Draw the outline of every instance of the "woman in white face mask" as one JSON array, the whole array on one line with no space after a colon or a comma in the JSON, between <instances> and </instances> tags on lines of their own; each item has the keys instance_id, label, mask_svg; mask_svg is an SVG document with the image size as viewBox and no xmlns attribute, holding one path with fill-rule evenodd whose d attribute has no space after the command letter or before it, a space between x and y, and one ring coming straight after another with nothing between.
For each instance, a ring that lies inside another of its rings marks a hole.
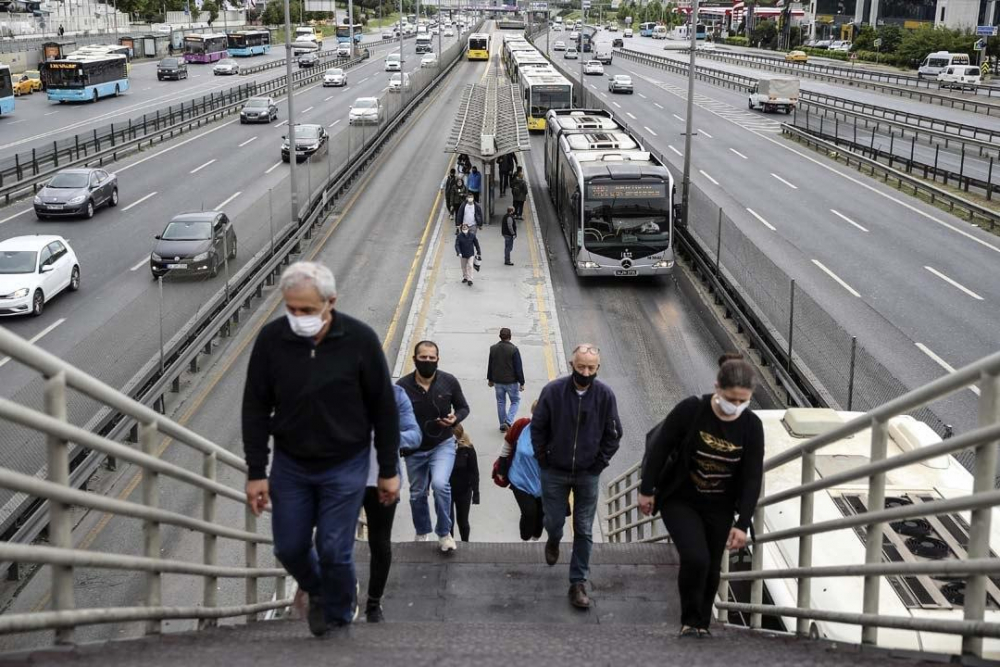
<instances>
[{"instance_id":1,"label":"woman in white face mask","mask_svg":"<svg viewBox=\"0 0 1000 667\"><path fill-rule=\"evenodd\" d=\"M762 422L748 409L755 383L755 369L738 354L728 353L721 358L714 394L689 397L677 405L664 420L648 433L640 487L639 508L647 516L658 510L680 556L678 584L681 602L681 637L708 638L714 598L719 585L721 560L726 549L735 551L744 547L762 484L764 443Z\"/></svg>"}]
</instances>

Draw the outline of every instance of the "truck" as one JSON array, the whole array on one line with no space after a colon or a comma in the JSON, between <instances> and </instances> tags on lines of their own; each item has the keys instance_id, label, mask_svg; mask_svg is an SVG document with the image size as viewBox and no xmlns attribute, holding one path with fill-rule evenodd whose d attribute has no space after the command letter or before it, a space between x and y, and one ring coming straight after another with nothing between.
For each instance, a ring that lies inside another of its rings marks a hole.
<instances>
[{"instance_id":1,"label":"truck","mask_svg":"<svg viewBox=\"0 0 1000 667\"><path fill-rule=\"evenodd\" d=\"M426 32L416 35L416 43L415 47L416 53L428 53L433 51L432 44L432 36Z\"/></svg>"},{"instance_id":2,"label":"truck","mask_svg":"<svg viewBox=\"0 0 1000 667\"><path fill-rule=\"evenodd\" d=\"M748 108L752 110L760 109L766 112L775 112L782 110L789 115L796 106L799 96L800 82L797 78L777 76L769 77L765 76L760 78L749 90Z\"/></svg>"}]
</instances>

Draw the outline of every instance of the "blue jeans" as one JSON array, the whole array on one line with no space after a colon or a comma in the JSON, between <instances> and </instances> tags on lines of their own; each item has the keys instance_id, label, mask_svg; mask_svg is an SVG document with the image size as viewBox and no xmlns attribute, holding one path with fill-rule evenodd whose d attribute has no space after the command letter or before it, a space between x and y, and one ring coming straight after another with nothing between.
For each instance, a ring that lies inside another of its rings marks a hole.
<instances>
[{"instance_id":1,"label":"blue jeans","mask_svg":"<svg viewBox=\"0 0 1000 667\"><path fill-rule=\"evenodd\" d=\"M513 249L514 241L514 237L505 235L504 240L505 248L504 246L505 259L505 263L510 263L510 254Z\"/></svg>"},{"instance_id":2,"label":"blue jeans","mask_svg":"<svg viewBox=\"0 0 1000 667\"><path fill-rule=\"evenodd\" d=\"M311 595L320 594L327 623L342 625L352 621L356 592L356 579L353 559L356 527L363 500L369 465L369 453L367 449L353 458L328 469L315 469L282 453L281 449L276 449L270 475L269 486L272 508L272 528L275 556L298 583L299 587Z\"/></svg>"},{"instance_id":3,"label":"blue jeans","mask_svg":"<svg viewBox=\"0 0 1000 667\"><path fill-rule=\"evenodd\" d=\"M410 486L410 503L413 522L416 533L422 535L432 532L428 495L429 490L433 488L436 519L436 526L433 531L439 538L449 535L452 527L451 514L452 501L450 479L453 470L456 452L456 444L454 438L449 438L431 450L415 452L404 459Z\"/></svg>"},{"instance_id":4,"label":"blue jeans","mask_svg":"<svg viewBox=\"0 0 1000 667\"><path fill-rule=\"evenodd\" d=\"M501 425L505 423L510 424L514 424L520 403L520 393L518 383L504 384L494 384L497 407L498 420ZM508 396L510 400L510 407L508 411L507 407L507 400Z\"/></svg>"},{"instance_id":5,"label":"blue jeans","mask_svg":"<svg viewBox=\"0 0 1000 667\"><path fill-rule=\"evenodd\" d=\"M589 561L592 549L592 529L599 497L599 476L584 472L570 473L565 471L549 469L541 469L541 479L544 526L548 534L548 541L558 542L562 539L569 495L572 490L574 500L573 511L573 527L574 535L569 577L571 583L581 583L587 581L589 570Z\"/></svg>"}]
</instances>

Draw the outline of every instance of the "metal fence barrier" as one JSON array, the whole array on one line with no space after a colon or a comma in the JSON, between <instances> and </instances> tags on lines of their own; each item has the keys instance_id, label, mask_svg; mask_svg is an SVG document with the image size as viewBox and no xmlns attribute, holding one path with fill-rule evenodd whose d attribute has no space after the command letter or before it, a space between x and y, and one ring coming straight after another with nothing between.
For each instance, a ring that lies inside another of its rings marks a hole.
<instances>
[{"instance_id":1,"label":"metal fence barrier","mask_svg":"<svg viewBox=\"0 0 1000 667\"><path fill-rule=\"evenodd\" d=\"M1000 491L993 489L1000 442L1000 353L996 353L887 402L842 425L764 461L765 474L789 464L801 466L801 484L770 493L764 488L753 519L755 539L751 546L751 565L749 571L729 572L730 558L723 558L718 608L720 620L728 623L730 612L750 614L750 627L761 628L763 615L795 618L798 634L809 635L809 620L862 625L861 643L876 645L879 628L894 628L962 636L962 654L981 658L984 637L1000 638L1000 623L985 621L988 578L1000 574L1000 560L990 556L992 510L1000 501ZM962 560L883 563L883 534L886 523L908 519L970 511L968 540ZM978 428L950 439L887 457L890 418L911 413L973 385L979 386ZM885 509L886 473L950 454L974 449L973 486L970 494ZM880 578L891 575L945 575L965 577L964 620L883 615L879 613ZM641 471L638 463L608 484L606 507L607 536L610 542L655 541L670 540L657 516L643 517L637 508ZM815 567L812 560L812 537L845 529L863 530L866 549L864 564ZM816 609L810 603L812 579L864 576L861 612ZM818 492L850 482L866 488L869 511L842 518L817 522L813 515L813 496ZM867 462L827 475L817 476L816 457L824 448L870 429L871 447ZM764 580L796 579L797 593L795 606L763 605ZM798 567L765 569L764 549L787 540L797 540ZM798 512L800 519L793 527L769 531L765 521L765 508L792 501L786 512ZM750 602L731 602L730 582L751 581Z\"/></svg>"}]
</instances>

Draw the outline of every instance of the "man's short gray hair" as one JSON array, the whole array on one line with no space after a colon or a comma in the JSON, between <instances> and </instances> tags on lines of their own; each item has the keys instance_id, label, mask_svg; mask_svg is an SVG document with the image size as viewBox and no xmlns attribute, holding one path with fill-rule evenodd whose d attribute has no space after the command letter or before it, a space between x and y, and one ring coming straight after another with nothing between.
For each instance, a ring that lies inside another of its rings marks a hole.
<instances>
[{"instance_id":1,"label":"man's short gray hair","mask_svg":"<svg viewBox=\"0 0 1000 667\"><path fill-rule=\"evenodd\" d=\"M283 272L280 279L279 288L283 293L287 290L305 286L314 286L324 301L337 297L336 281L332 271L327 267L319 263L307 261L300 261L291 264Z\"/></svg>"}]
</instances>

